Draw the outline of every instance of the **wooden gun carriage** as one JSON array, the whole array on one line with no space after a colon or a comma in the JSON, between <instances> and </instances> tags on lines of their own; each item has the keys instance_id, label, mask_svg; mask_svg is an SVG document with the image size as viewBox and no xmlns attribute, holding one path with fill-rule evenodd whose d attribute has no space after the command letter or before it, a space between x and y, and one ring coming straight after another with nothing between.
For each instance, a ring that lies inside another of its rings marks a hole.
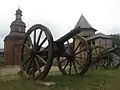
<instances>
[{"instance_id":1,"label":"wooden gun carriage","mask_svg":"<svg viewBox=\"0 0 120 90\"><path fill-rule=\"evenodd\" d=\"M58 66L62 74L73 75L84 75L87 71L90 65L91 60L90 62L91 57L89 45L88 46L87 41L78 35L83 29L79 27L76 28L72 30L62 37L54 41L51 33L49 29L46 27L40 24L36 24L29 29L25 35L24 39L22 43L21 52L21 61L20 65L21 71L28 77L32 76L30 77L37 79L44 79L47 75L52 65L53 59L56 58Z\"/></svg>"}]
</instances>

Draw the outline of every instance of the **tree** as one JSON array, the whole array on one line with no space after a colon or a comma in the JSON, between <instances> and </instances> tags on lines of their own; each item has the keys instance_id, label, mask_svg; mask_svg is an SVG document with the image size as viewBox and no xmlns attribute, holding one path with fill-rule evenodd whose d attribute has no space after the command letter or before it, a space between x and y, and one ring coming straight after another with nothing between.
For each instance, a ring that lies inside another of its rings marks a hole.
<instances>
[{"instance_id":1,"label":"tree","mask_svg":"<svg viewBox=\"0 0 120 90\"><path fill-rule=\"evenodd\" d=\"M114 45L120 46L120 34L113 34L109 35L112 37L113 46Z\"/></svg>"}]
</instances>

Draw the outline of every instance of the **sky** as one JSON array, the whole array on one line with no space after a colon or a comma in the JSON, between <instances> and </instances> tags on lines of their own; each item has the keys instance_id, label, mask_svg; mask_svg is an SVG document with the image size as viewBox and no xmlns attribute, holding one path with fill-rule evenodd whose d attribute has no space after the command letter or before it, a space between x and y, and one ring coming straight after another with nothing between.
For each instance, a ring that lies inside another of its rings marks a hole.
<instances>
[{"instance_id":1,"label":"sky","mask_svg":"<svg viewBox=\"0 0 120 90\"><path fill-rule=\"evenodd\" d=\"M48 27L50 30L52 34L54 39L56 39L62 36L74 28L81 15L83 14L92 27L98 30L97 32L101 32L108 35L109 34L115 34L120 32L120 0L1 0L0 3L0 48L3 48L4 46L4 38L9 34L11 22L15 20L15 14L17 9L20 8L22 11L22 15L23 13L22 19L26 24L26 31L32 26L35 24L42 24Z\"/></svg>"}]
</instances>

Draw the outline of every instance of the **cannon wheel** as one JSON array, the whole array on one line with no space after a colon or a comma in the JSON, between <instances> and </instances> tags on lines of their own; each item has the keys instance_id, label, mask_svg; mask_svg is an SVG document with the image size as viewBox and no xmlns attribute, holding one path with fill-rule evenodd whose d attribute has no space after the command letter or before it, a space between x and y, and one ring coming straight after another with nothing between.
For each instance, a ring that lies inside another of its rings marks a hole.
<instances>
[{"instance_id":1,"label":"cannon wheel","mask_svg":"<svg viewBox=\"0 0 120 90\"><path fill-rule=\"evenodd\" d=\"M23 72L24 76L28 77L26 78L42 79L47 75L51 67L53 59L52 60L53 46L53 38L51 33L48 28L40 24L35 24L37 25L32 26L27 32L25 35L24 39L22 43L21 52L21 63L20 67L22 72Z\"/></svg>"},{"instance_id":2,"label":"cannon wheel","mask_svg":"<svg viewBox=\"0 0 120 90\"><path fill-rule=\"evenodd\" d=\"M108 52L104 47L100 46L92 46L92 52L91 53L92 57L91 62L91 66L96 68L97 69L99 67L107 68L108 64L110 59L109 60L110 57L108 56L110 56Z\"/></svg>"},{"instance_id":3,"label":"cannon wheel","mask_svg":"<svg viewBox=\"0 0 120 90\"><path fill-rule=\"evenodd\" d=\"M72 38L64 43L64 49L65 49L63 54L64 55L57 57L57 62L59 69L63 75L84 75L87 71L90 65L91 60L91 56L89 47L86 40L80 36L78 35L74 38Z\"/></svg>"},{"instance_id":4,"label":"cannon wheel","mask_svg":"<svg viewBox=\"0 0 120 90\"><path fill-rule=\"evenodd\" d=\"M117 68L115 69L119 68L120 64L120 55L114 52L109 52L110 56L110 61L108 65L109 68Z\"/></svg>"}]
</instances>

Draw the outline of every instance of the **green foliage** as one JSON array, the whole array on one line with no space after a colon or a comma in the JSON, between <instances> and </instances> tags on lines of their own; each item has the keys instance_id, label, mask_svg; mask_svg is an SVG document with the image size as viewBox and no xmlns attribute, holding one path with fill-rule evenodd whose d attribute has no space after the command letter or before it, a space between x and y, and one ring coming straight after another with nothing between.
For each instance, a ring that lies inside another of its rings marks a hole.
<instances>
[{"instance_id":1,"label":"green foliage","mask_svg":"<svg viewBox=\"0 0 120 90\"><path fill-rule=\"evenodd\" d=\"M120 34L111 34L110 36L112 37L113 45L115 45L120 46Z\"/></svg>"}]
</instances>

